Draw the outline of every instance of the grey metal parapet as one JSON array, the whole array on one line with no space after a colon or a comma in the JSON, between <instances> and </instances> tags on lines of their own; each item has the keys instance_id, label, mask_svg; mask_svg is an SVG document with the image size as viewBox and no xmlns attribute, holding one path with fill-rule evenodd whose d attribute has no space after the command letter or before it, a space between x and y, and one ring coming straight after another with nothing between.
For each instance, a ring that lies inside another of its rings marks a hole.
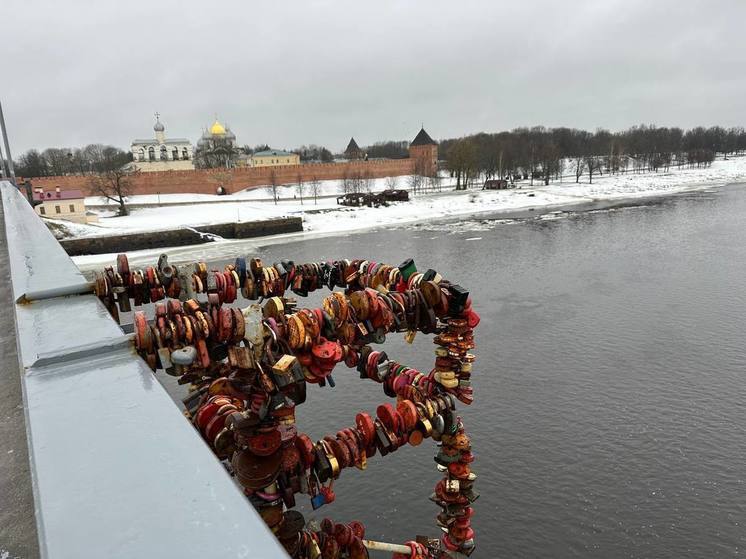
<instances>
[{"instance_id":1,"label":"grey metal parapet","mask_svg":"<svg viewBox=\"0 0 746 559\"><path fill-rule=\"evenodd\" d=\"M288 557L213 454L184 417L141 358L134 352L130 339L113 320L97 298L89 294L90 286L18 190L8 182L0 182L15 307L16 332L24 397L37 524L42 557L57 558L103 558L179 557L183 558Z\"/></svg>"},{"instance_id":2,"label":"grey metal parapet","mask_svg":"<svg viewBox=\"0 0 746 559\"><path fill-rule=\"evenodd\" d=\"M83 292L90 289L86 280L33 210L28 202L13 185L6 181L0 188L5 219L14 298L19 302L26 293L43 291L66 294Z\"/></svg>"}]
</instances>

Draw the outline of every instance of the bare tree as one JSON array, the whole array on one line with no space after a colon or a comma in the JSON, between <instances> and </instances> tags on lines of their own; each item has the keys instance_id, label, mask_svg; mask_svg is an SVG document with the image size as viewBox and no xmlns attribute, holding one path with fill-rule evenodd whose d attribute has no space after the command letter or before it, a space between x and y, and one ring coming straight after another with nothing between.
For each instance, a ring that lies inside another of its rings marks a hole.
<instances>
[{"instance_id":1,"label":"bare tree","mask_svg":"<svg viewBox=\"0 0 746 559\"><path fill-rule=\"evenodd\" d=\"M582 157L577 157L575 161L575 169L576 183L579 183L579 179L582 175L585 169L585 159Z\"/></svg>"},{"instance_id":2,"label":"bare tree","mask_svg":"<svg viewBox=\"0 0 746 559\"><path fill-rule=\"evenodd\" d=\"M305 144L293 152L298 153L302 162L329 162L333 161L333 155L327 148L313 144L306 146Z\"/></svg>"},{"instance_id":3,"label":"bare tree","mask_svg":"<svg viewBox=\"0 0 746 559\"><path fill-rule=\"evenodd\" d=\"M413 174L408 177L408 185L412 193L415 194L421 189L422 181L422 176L418 174Z\"/></svg>"},{"instance_id":4,"label":"bare tree","mask_svg":"<svg viewBox=\"0 0 746 559\"><path fill-rule=\"evenodd\" d=\"M361 178L361 191L363 190L369 194L372 190L373 180L369 169L366 169L363 174Z\"/></svg>"},{"instance_id":5,"label":"bare tree","mask_svg":"<svg viewBox=\"0 0 746 559\"><path fill-rule=\"evenodd\" d=\"M47 148L42 154L42 156L46 162L50 173L53 176L60 176L69 174L72 169L72 161L73 157L72 150L68 148Z\"/></svg>"},{"instance_id":6,"label":"bare tree","mask_svg":"<svg viewBox=\"0 0 746 559\"><path fill-rule=\"evenodd\" d=\"M345 194L350 193L358 193L362 192L363 186L363 177L361 172L357 170L353 171L345 170L343 176L343 191Z\"/></svg>"},{"instance_id":7,"label":"bare tree","mask_svg":"<svg viewBox=\"0 0 746 559\"><path fill-rule=\"evenodd\" d=\"M398 184L398 177L394 176L390 176L385 178L385 188L389 190L393 190L397 188Z\"/></svg>"},{"instance_id":8,"label":"bare tree","mask_svg":"<svg viewBox=\"0 0 746 559\"><path fill-rule=\"evenodd\" d=\"M347 194L352 192L352 181L349 170L346 167L343 172L342 181L343 193Z\"/></svg>"},{"instance_id":9,"label":"bare tree","mask_svg":"<svg viewBox=\"0 0 746 559\"><path fill-rule=\"evenodd\" d=\"M560 183L562 183L562 179L564 170L565 170L566 162L564 158L559 158L556 162L556 170L555 168L556 173L555 177L558 179Z\"/></svg>"},{"instance_id":10,"label":"bare tree","mask_svg":"<svg viewBox=\"0 0 746 559\"><path fill-rule=\"evenodd\" d=\"M600 166L600 162L598 157L594 155L590 154L585 157L585 165L588 171L589 177L589 184L592 184L592 178L595 171L599 170Z\"/></svg>"},{"instance_id":11,"label":"bare tree","mask_svg":"<svg viewBox=\"0 0 746 559\"><path fill-rule=\"evenodd\" d=\"M198 144L195 150L193 160L196 167L200 169L209 168L232 168L236 166L241 149L234 145L233 140L227 138L213 137L201 145Z\"/></svg>"},{"instance_id":12,"label":"bare tree","mask_svg":"<svg viewBox=\"0 0 746 559\"><path fill-rule=\"evenodd\" d=\"M557 175L560 170L561 162L561 158L559 150L553 142L549 141L544 141L540 146L539 153L542 177L545 185L548 185L552 175Z\"/></svg>"},{"instance_id":13,"label":"bare tree","mask_svg":"<svg viewBox=\"0 0 746 559\"><path fill-rule=\"evenodd\" d=\"M456 190L464 190L466 189L470 179L476 171L477 163L477 156L475 146L472 141L464 139L460 139L451 146L448 152L448 164L450 172L457 178Z\"/></svg>"},{"instance_id":14,"label":"bare tree","mask_svg":"<svg viewBox=\"0 0 746 559\"><path fill-rule=\"evenodd\" d=\"M298 172L296 179L296 189L300 199L301 205L303 205L303 195L304 189L305 183L304 185L302 173Z\"/></svg>"},{"instance_id":15,"label":"bare tree","mask_svg":"<svg viewBox=\"0 0 746 559\"><path fill-rule=\"evenodd\" d=\"M128 155L120 150L108 147L104 149L98 172L89 179L89 191L91 195L97 195L117 203L119 207L118 216L127 216L129 212L125 204L127 198L132 192L131 177L137 173L128 163Z\"/></svg>"},{"instance_id":16,"label":"bare tree","mask_svg":"<svg viewBox=\"0 0 746 559\"><path fill-rule=\"evenodd\" d=\"M358 171L353 174L353 192L358 193L363 193L363 176L362 172L358 170Z\"/></svg>"},{"instance_id":17,"label":"bare tree","mask_svg":"<svg viewBox=\"0 0 746 559\"><path fill-rule=\"evenodd\" d=\"M320 192L321 186L321 181L315 176L313 176L311 181L309 184L311 193L314 199L314 204L317 204L317 199Z\"/></svg>"},{"instance_id":18,"label":"bare tree","mask_svg":"<svg viewBox=\"0 0 746 559\"><path fill-rule=\"evenodd\" d=\"M19 159L16 163L16 172L18 176L27 177L38 177L47 176L49 173L49 168L43 155L34 149L30 149L25 154L21 155Z\"/></svg>"},{"instance_id":19,"label":"bare tree","mask_svg":"<svg viewBox=\"0 0 746 559\"><path fill-rule=\"evenodd\" d=\"M108 146L105 146L101 144L89 144L80 150L81 168L81 174L92 173L99 170L101 162L105 160L104 153Z\"/></svg>"},{"instance_id":20,"label":"bare tree","mask_svg":"<svg viewBox=\"0 0 746 559\"><path fill-rule=\"evenodd\" d=\"M629 157L626 155L620 152L620 170L622 174L626 173L628 165L629 165ZM683 162L683 158L682 156L682 160Z\"/></svg>"},{"instance_id":21,"label":"bare tree","mask_svg":"<svg viewBox=\"0 0 746 559\"><path fill-rule=\"evenodd\" d=\"M279 183L277 175L274 168L270 172L269 179L269 183L266 187L267 191L271 193L273 198L274 203L277 204L278 200L278 185Z\"/></svg>"}]
</instances>

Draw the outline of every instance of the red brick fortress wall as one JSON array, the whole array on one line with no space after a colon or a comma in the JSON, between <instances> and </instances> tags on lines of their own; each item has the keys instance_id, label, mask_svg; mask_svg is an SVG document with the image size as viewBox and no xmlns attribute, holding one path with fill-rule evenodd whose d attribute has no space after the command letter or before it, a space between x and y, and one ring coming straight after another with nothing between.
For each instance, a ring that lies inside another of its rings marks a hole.
<instances>
[{"instance_id":1,"label":"red brick fortress wall","mask_svg":"<svg viewBox=\"0 0 746 559\"><path fill-rule=\"evenodd\" d=\"M215 194L218 186L222 185L229 194L244 189L271 184L270 173L275 172L277 184L293 184L297 182L299 172L302 181L342 179L355 176L377 178L414 174L417 159L409 158L396 160L354 161L342 163L315 163L291 166L225 169L215 169L180 171L168 171L139 173L132 177L133 194L155 194L190 193ZM59 187L62 191L78 189L88 194L90 177L77 175L65 176L31 178L32 186L49 190Z\"/></svg>"}]
</instances>

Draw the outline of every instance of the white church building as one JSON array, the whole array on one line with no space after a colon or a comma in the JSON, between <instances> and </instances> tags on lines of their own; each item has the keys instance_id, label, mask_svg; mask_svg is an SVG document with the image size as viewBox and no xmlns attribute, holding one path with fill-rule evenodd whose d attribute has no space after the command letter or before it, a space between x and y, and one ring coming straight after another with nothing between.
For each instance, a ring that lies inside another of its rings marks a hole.
<instances>
[{"instance_id":1,"label":"white church building","mask_svg":"<svg viewBox=\"0 0 746 559\"><path fill-rule=\"evenodd\" d=\"M133 165L141 172L175 170L189 170L194 169L193 158L193 146L187 138L165 138L165 126L159 120L160 115L156 113L156 122L153 128L156 136L152 139L134 139L131 144L131 151L133 158Z\"/></svg>"}]
</instances>

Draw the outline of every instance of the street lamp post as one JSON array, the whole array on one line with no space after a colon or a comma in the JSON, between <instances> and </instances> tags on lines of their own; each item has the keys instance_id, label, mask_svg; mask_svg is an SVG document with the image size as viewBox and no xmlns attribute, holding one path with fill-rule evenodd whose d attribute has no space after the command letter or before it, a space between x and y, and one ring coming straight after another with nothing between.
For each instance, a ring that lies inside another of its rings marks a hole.
<instances>
[{"instance_id":1,"label":"street lamp post","mask_svg":"<svg viewBox=\"0 0 746 559\"><path fill-rule=\"evenodd\" d=\"M9 174L6 163L5 158L3 154L3 150L1 146L0 147L0 178L8 178Z\"/></svg>"},{"instance_id":2,"label":"street lamp post","mask_svg":"<svg viewBox=\"0 0 746 559\"><path fill-rule=\"evenodd\" d=\"M2 159L6 174L13 185L17 184L14 170L12 157L10 149L4 117L2 109L2 105L0 102L0 130L2 133L5 151L5 158Z\"/></svg>"}]
</instances>

